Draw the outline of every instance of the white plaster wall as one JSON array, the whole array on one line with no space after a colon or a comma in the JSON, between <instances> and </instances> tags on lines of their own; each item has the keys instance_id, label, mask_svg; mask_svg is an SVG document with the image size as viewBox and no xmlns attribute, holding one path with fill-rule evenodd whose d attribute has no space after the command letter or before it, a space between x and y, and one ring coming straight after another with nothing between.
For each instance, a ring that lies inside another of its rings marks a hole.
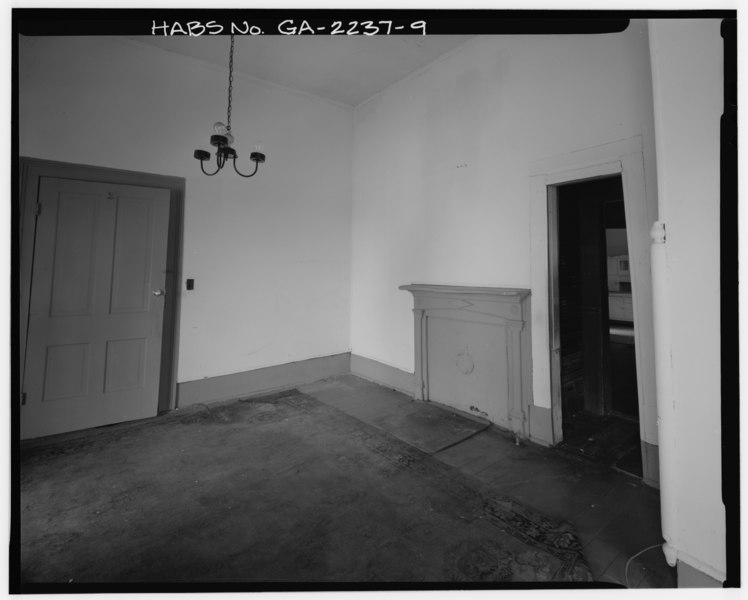
<instances>
[{"instance_id":1,"label":"white plaster wall","mask_svg":"<svg viewBox=\"0 0 748 600\"><path fill-rule=\"evenodd\" d=\"M592 36L483 36L355 108L355 131L351 330L352 352L412 372L414 367L412 296L397 289L400 284L417 282L530 288L530 162L641 135L649 189L654 193L654 150L647 26L635 20L624 33ZM534 399L539 406L550 406L548 398Z\"/></svg>"},{"instance_id":2,"label":"white plaster wall","mask_svg":"<svg viewBox=\"0 0 748 600\"><path fill-rule=\"evenodd\" d=\"M107 37L21 38L19 57L20 154L24 156L186 177L183 276L196 279L195 291L182 291L178 377L181 382L349 351L349 328L351 162L353 131L352 110L329 102L261 84L235 76L232 127L244 172L252 170L248 158L256 141L263 140L268 160L253 179L243 180L230 170L212 178L202 175L192 153L195 148L211 149L208 142L213 122L226 119L227 70L125 40Z\"/></svg>"},{"instance_id":3,"label":"white plaster wall","mask_svg":"<svg viewBox=\"0 0 748 600\"><path fill-rule=\"evenodd\" d=\"M719 267L720 250L719 227L720 180L720 119L723 101L723 61L719 19L707 20L651 20L654 103L657 128L657 154L659 197L659 219L666 225L666 243L671 305L667 308L672 334L671 356L675 423L675 453L668 461L661 460L661 470L674 469L676 488L672 494L676 504L665 509L674 510L677 530L674 542L680 559L718 579L725 579L725 518L721 495L721 410Z\"/></svg>"}]
</instances>

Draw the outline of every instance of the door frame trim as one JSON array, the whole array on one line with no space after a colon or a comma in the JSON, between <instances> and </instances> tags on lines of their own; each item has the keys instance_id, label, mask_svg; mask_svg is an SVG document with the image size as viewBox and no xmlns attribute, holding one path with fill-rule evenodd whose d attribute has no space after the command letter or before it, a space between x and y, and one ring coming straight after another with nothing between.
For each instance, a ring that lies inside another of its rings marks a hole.
<instances>
[{"instance_id":1,"label":"door frame trim","mask_svg":"<svg viewBox=\"0 0 748 600\"><path fill-rule=\"evenodd\" d=\"M19 194L17 206L18 228L11 233L18 236L14 249L17 255L12 265L18 270L14 279L18 286L18 327L13 337L18 346L19 370L18 390L20 394L24 375L26 342L28 327L28 316L36 225L35 210L41 177L47 177L169 189L170 201L167 249L166 290L164 313L158 408L159 413L176 408L178 352L179 344L180 284L182 277L182 246L184 223L185 178L46 160L28 157L19 157ZM18 409L17 399L11 405Z\"/></svg>"},{"instance_id":2,"label":"door frame trim","mask_svg":"<svg viewBox=\"0 0 748 600\"><path fill-rule=\"evenodd\" d=\"M555 185L610 175L620 174L622 178L629 250L631 256L633 305L636 325L635 334L637 379L641 441L657 445L657 414L653 364L654 351L649 228L657 218L656 190L645 181L644 145L641 135L537 161L529 164L531 228L531 270L533 342L533 404L552 410L552 445L562 440L560 403L555 400L561 391L554 382L552 323L557 322L554 305L551 259L549 248L555 237L549 239L554 221L549 200ZM644 460L644 480L659 481L656 469Z\"/></svg>"}]
</instances>

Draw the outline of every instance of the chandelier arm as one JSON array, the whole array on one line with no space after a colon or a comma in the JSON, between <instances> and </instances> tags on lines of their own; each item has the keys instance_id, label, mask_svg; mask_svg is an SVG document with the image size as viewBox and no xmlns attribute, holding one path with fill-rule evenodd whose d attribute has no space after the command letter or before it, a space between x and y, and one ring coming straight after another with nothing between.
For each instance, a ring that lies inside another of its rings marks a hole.
<instances>
[{"instance_id":1,"label":"chandelier arm","mask_svg":"<svg viewBox=\"0 0 748 600\"><path fill-rule=\"evenodd\" d=\"M236 157L234 157L233 162L234 169L236 173L243 177L248 178L252 177L253 176L257 173L259 167L259 163L255 161L255 169L251 174L247 175L246 175L242 173L237 169L236 162Z\"/></svg>"},{"instance_id":2,"label":"chandelier arm","mask_svg":"<svg viewBox=\"0 0 748 600\"><path fill-rule=\"evenodd\" d=\"M200 167L203 173L208 176L214 176L221 170L218 166L215 171L212 173L207 172L204 168L204 161L200 160Z\"/></svg>"}]
</instances>

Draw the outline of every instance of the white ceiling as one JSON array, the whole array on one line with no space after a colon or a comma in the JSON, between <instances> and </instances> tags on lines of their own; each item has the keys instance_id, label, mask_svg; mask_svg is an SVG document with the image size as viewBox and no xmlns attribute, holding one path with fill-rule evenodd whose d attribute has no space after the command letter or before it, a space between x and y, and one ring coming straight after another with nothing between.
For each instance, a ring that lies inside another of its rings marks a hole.
<instances>
[{"instance_id":1,"label":"white ceiling","mask_svg":"<svg viewBox=\"0 0 748 600\"><path fill-rule=\"evenodd\" d=\"M280 85L348 105L354 106L473 38L469 35L389 36L280 36L239 36L235 37L234 72ZM227 68L230 43L228 36L205 36L196 37L180 36L161 37L155 36L134 36L129 39L156 46L165 50L192 57Z\"/></svg>"}]
</instances>

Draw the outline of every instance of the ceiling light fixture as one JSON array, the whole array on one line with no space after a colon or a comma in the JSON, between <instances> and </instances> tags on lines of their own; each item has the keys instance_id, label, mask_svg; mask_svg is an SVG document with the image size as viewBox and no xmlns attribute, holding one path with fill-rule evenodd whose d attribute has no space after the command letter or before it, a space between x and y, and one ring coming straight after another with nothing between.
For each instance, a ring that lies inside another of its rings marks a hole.
<instances>
[{"instance_id":1,"label":"ceiling light fixture","mask_svg":"<svg viewBox=\"0 0 748 600\"><path fill-rule=\"evenodd\" d=\"M233 85L233 67L234 45L234 37L232 33L231 38L229 62L229 75L227 121L225 125L221 122L216 122L213 127L214 132L210 139L210 144L216 147L216 161L217 167L215 171L211 173L206 171L204 167L204 161L210 160L210 152L198 149L194 151L194 157L200 161L201 170L205 175L212 176L222 170L228 160L232 160L234 169L240 176L247 178L254 176L257 172L260 163L265 163L266 157L262 152L260 143L256 145L256 151L250 154L250 160L255 163L255 170L249 175L242 174L236 167L237 154L232 146L234 139L231 133L232 93Z\"/></svg>"}]
</instances>

